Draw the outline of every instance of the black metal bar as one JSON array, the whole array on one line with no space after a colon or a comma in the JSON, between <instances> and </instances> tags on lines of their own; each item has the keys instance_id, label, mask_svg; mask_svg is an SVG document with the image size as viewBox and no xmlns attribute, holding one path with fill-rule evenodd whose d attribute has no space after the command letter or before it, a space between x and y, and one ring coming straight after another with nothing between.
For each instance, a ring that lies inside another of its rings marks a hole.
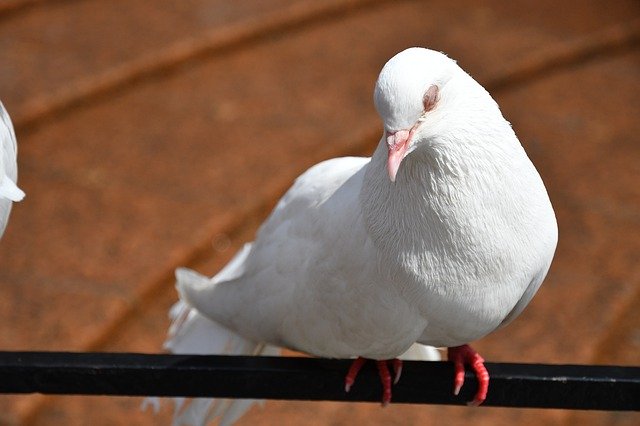
<instances>
[{"instance_id":1,"label":"black metal bar","mask_svg":"<svg viewBox=\"0 0 640 426\"><path fill-rule=\"evenodd\" d=\"M350 393L343 391L343 380L351 361L310 358L276 357L165 355L114 353L7 352L0 352L0 393L22 394L27 393L100 395L214 397L303 400L362 401L380 401L381 387L373 362L364 367ZM558 408L596 410L640 410L640 367L569 365L510 364L486 363L491 377L489 394L484 406ZM467 372L464 386L459 396L452 396L453 368L451 363L405 361L401 380L393 389L393 402L463 405L474 396L477 382L472 372Z\"/></svg>"}]
</instances>

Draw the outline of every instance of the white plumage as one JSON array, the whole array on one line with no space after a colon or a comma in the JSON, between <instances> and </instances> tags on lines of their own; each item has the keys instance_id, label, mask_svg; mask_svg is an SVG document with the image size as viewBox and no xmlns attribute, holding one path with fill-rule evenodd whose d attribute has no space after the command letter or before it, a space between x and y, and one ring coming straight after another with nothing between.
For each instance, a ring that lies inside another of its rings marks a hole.
<instances>
[{"instance_id":1,"label":"white plumage","mask_svg":"<svg viewBox=\"0 0 640 426\"><path fill-rule=\"evenodd\" d=\"M225 269L210 279L183 268L176 272L182 314L172 328L168 349L179 352L278 353L268 345L288 347L321 357L362 357L380 360L394 359L417 343L442 347L456 347L480 338L516 317L535 294L550 266L557 242L556 220L542 180L491 96L453 61L439 52L413 47L398 54L384 66L375 87L374 100L384 125L384 134L372 158L337 158L318 164L299 177L261 227L253 244L247 244ZM240 342L232 351L223 350L231 341Z\"/></svg>"},{"instance_id":2,"label":"white plumage","mask_svg":"<svg viewBox=\"0 0 640 426\"><path fill-rule=\"evenodd\" d=\"M0 147L2 151L0 157L0 236L4 233L13 202L21 201L26 194L16 186L17 179L17 144L15 134L9 115L0 101Z\"/></svg>"}]
</instances>

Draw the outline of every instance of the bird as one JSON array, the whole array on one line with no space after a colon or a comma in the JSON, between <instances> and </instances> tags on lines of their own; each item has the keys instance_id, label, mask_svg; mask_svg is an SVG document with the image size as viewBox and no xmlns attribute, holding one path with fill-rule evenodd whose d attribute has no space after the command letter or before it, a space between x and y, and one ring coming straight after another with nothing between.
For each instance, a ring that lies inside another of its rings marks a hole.
<instances>
[{"instance_id":1,"label":"bird","mask_svg":"<svg viewBox=\"0 0 640 426\"><path fill-rule=\"evenodd\" d=\"M12 206L12 203L20 201L24 198L25 194L17 185L17 142L12 122L2 102L0 102L0 141L2 151L0 157L0 235L1 237L4 233Z\"/></svg>"},{"instance_id":2,"label":"bird","mask_svg":"<svg viewBox=\"0 0 640 426\"><path fill-rule=\"evenodd\" d=\"M174 352L274 355L283 347L320 357L354 359L345 377L345 391L351 389L363 364L372 359L378 368L383 386L382 404L392 401L392 381L399 381L402 361L397 358L406 351L416 350L429 358L428 347L447 348L447 357L454 365L453 392L457 395L463 385L465 364L471 366L478 379L478 390L470 404L479 406L487 397L489 376L482 357L468 344L506 325L520 314L537 291L548 272L557 246L558 232L554 211L543 181L495 100L488 92L445 53L414 46L397 53L382 67L374 89L374 104L382 122L382 135L371 157L344 157L322 161L299 176L258 230L255 240L246 244L220 272L211 278L185 268L176 269L176 285L180 300L173 309L167 348ZM201 406L199 416L222 416L223 424L230 424L247 409L246 403L225 401Z\"/></svg>"}]
</instances>

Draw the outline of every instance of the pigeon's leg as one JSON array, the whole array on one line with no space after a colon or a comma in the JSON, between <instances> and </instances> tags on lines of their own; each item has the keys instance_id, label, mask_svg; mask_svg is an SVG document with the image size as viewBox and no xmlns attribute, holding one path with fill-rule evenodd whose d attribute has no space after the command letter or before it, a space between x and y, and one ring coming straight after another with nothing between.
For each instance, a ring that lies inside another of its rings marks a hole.
<instances>
[{"instance_id":1,"label":"pigeon's leg","mask_svg":"<svg viewBox=\"0 0 640 426\"><path fill-rule=\"evenodd\" d=\"M393 384L398 383L402 369L402 361L398 359L391 360L382 360L376 361L376 363L383 388L382 404L384 406L388 405L391 400L392 393L391 390L392 383L391 376L387 363L391 361L394 371L394 377ZM353 361L345 378L345 391L349 392L355 381L357 375L366 361L366 358L359 357Z\"/></svg>"},{"instance_id":2,"label":"pigeon's leg","mask_svg":"<svg viewBox=\"0 0 640 426\"><path fill-rule=\"evenodd\" d=\"M457 396L464 383L464 377L465 373L464 364L469 364L473 369L476 375L478 382L478 389L473 400L469 402L469 405L479 406L486 398L489 384L489 375L484 365L484 359L473 349L468 345L448 348L448 360L454 363L455 368L454 389L454 394Z\"/></svg>"},{"instance_id":3,"label":"pigeon's leg","mask_svg":"<svg viewBox=\"0 0 640 426\"><path fill-rule=\"evenodd\" d=\"M376 361L376 363L383 388L382 405L385 406L389 404L391 400L392 393L391 392L391 376L387 364L387 360L379 360L381 361Z\"/></svg>"}]
</instances>

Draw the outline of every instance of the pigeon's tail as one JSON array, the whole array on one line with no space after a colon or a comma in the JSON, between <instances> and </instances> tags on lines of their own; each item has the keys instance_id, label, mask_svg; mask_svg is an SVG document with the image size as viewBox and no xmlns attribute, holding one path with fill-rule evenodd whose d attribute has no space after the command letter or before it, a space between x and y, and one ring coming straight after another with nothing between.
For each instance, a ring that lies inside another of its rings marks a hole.
<instances>
[{"instance_id":1,"label":"pigeon's tail","mask_svg":"<svg viewBox=\"0 0 640 426\"><path fill-rule=\"evenodd\" d=\"M205 317L200 314L183 300L179 300L170 311L171 323L165 348L173 353L188 354L254 355L275 356L280 355L280 349L248 340ZM262 401L198 398L174 398L175 407L173 425L204 425L218 417L220 425L230 425L242 416L254 404ZM180 269L175 272L179 287L184 284L197 286L206 284L210 279L195 272L187 269ZM158 398L148 398L144 403L154 406L158 405ZM196 280L202 282L184 282Z\"/></svg>"},{"instance_id":2,"label":"pigeon's tail","mask_svg":"<svg viewBox=\"0 0 640 426\"><path fill-rule=\"evenodd\" d=\"M440 361L441 357L440 352L434 347L423 345L419 343L415 343L405 352L398 357L403 360L428 361Z\"/></svg>"}]
</instances>

